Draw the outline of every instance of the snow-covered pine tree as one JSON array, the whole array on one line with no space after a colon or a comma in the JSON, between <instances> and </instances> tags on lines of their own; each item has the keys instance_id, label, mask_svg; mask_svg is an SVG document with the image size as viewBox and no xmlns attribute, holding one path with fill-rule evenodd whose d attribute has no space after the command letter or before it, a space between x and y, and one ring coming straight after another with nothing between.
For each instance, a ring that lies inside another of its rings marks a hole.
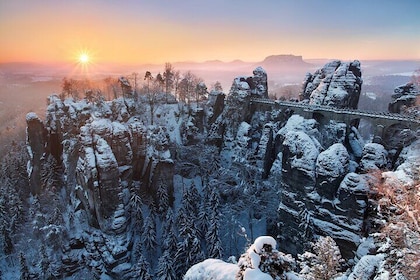
<instances>
[{"instance_id":1,"label":"snow-covered pine tree","mask_svg":"<svg viewBox=\"0 0 420 280\"><path fill-rule=\"evenodd\" d=\"M9 230L4 226L6 225L2 225L1 233L3 237L3 250L5 255L8 256L13 253L13 247L14 249L13 243L11 239Z\"/></svg>"},{"instance_id":2,"label":"snow-covered pine tree","mask_svg":"<svg viewBox=\"0 0 420 280\"><path fill-rule=\"evenodd\" d=\"M50 269L50 265L51 263L47 254L45 246L42 244L39 251L40 257L39 267L43 276L44 279L49 279L51 275Z\"/></svg>"},{"instance_id":3,"label":"snow-covered pine tree","mask_svg":"<svg viewBox=\"0 0 420 280\"><path fill-rule=\"evenodd\" d=\"M169 207L169 198L168 194L167 187L166 183L161 179L159 179L157 191L157 198L158 210L157 208L158 213L164 217Z\"/></svg>"},{"instance_id":4,"label":"snow-covered pine tree","mask_svg":"<svg viewBox=\"0 0 420 280\"><path fill-rule=\"evenodd\" d=\"M165 237L162 244L162 250L165 251L167 250L172 257L175 255L177 247L177 241L175 225L173 213L172 208L169 208L166 214L166 219L163 230L163 236Z\"/></svg>"},{"instance_id":5,"label":"snow-covered pine tree","mask_svg":"<svg viewBox=\"0 0 420 280\"><path fill-rule=\"evenodd\" d=\"M61 177L62 172L60 167L54 157L50 154L42 161L41 170L41 180L42 188L46 190L56 191L57 190L62 186L62 175Z\"/></svg>"},{"instance_id":6,"label":"snow-covered pine tree","mask_svg":"<svg viewBox=\"0 0 420 280\"><path fill-rule=\"evenodd\" d=\"M178 211L177 220L177 224L179 232L179 237L186 238L189 234L195 237L199 235L198 228L198 212L201 199L196 188L193 183L189 188L184 188L184 190L180 209Z\"/></svg>"},{"instance_id":7,"label":"snow-covered pine tree","mask_svg":"<svg viewBox=\"0 0 420 280\"><path fill-rule=\"evenodd\" d=\"M29 280L29 269L26 260L26 258L23 252L20 252L19 258L20 264L20 280Z\"/></svg>"},{"instance_id":8,"label":"snow-covered pine tree","mask_svg":"<svg viewBox=\"0 0 420 280\"><path fill-rule=\"evenodd\" d=\"M143 237L142 241L149 255L149 260L153 259L155 250L157 245L156 226L154 215L151 213L146 219L144 227Z\"/></svg>"},{"instance_id":9,"label":"snow-covered pine tree","mask_svg":"<svg viewBox=\"0 0 420 280\"><path fill-rule=\"evenodd\" d=\"M142 233L144 222L142 207L143 203L141 198L138 194L133 191L131 195L130 201L131 213L133 229L135 233L140 234Z\"/></svg>"},{"instance_id":10,"label":"snow-covered pine tree","mask_svg":"<svg viewBox=\"0 0 420 280\"><path fill-rule=\"evenodd\" d=\"M151 280L153 279L151 274L150 273L150 264L146 261L142 255L141 254L137 262L132 268L133 273L132 274L132 279L135 280L140 280L138 279L147 280Z\"/></svg>"},{"instance_id":11,"label":"snow-covered pine tree","mask_svg":"<svg viewBox=\"0 0 420 280\"><path fill-rule=\"evenodd\" d=\"M174 268L174 261L169 250L165 250L163 255L159 258L158 266L156 274L157 278L157 280L174 280L178 279L176 275L176 272Z\"/></svg>"},{"instance_id":12,"label":"snow-covered pine tree","mask_svg":"<svg viewBox=\"0 0 420 280\"><path fill-rule=\"evenodd\" d=\"M210 220L208 232L206 233L207 253L209 258L221 258L223 251L222 244L219 233L220 225L220 210L219 195L217 190L214 187L211 191L210 198L209 202L212 207L209 208L210 212Z\"/></svg>"},{"instance_id":13,"label":"snow-covered pine tree","mask_svg":"<svg viewBox=\"0 0 420 280\"><path fill-rule=\"evenodd\" d=\"M209 212L211 211L212 207L210 203L210 189L207 183L203 187L202 191L203 195L202 200L200 206L200 210L198 215L198 219L200 235L201 238L205 238L206 235L208 231L210 221Z\"/></svg>"}]
</instances>

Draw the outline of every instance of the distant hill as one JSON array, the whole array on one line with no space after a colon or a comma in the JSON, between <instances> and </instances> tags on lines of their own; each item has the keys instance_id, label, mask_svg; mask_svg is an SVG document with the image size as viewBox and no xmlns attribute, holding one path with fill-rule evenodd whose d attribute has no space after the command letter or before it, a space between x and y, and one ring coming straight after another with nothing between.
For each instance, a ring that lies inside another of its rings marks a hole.
<instances>
[{"instance_id":1,"label":"distant hill","mask_svg":"<svg viewBox=\"0 0 420 280\"><path fill-rule=\"evenodd\" d=\"M305 68L312 67L313 65L304 61L302 57L303 56L287 55L272 55L267 57L264 60L258 64L264 68L281 68L285 67L290 68L290 67L295 68Z\"/></svg>"}]
</instances>

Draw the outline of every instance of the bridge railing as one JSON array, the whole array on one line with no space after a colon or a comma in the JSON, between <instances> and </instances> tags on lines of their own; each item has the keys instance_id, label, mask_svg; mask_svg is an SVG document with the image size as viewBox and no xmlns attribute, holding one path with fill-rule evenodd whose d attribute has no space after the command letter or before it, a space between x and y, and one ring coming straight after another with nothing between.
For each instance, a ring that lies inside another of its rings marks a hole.
<instances>
[{"instance_id":1,"label":"bridge railing","mask_svg":"<svg viewBox=\"0 0 420 280\"><path fill-rule=\"evenodd\" d=\"M276 105L289 107L293 107L306 110L315 111L313 112L319 111L332 112L338 114L344 114L353 115L361 117L377 118L393 120L402 121L406 121L414 123L420 125L420 120L409 116L400 114L385 112L380 112L360 110L356 109L344 108L337 108L329 106L321 105L316 105L304 104L295 102L274 100L268 99L256 98L252 98L250 102L275 106Z\"/></svg>"}]
</instances>

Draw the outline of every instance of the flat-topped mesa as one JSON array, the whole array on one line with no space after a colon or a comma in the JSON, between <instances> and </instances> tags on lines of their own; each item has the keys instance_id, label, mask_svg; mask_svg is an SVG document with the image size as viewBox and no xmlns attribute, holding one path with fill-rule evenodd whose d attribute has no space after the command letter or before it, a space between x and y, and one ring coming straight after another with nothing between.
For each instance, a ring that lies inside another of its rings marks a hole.
<instances>
[{"instance_id":1,"label":"flat-topped mesa","mask_svg":"<svg viewBox=\"0 0 420 280\"><path fill-rule=\"evenodd\" d=\"M343 62L336 60L326 64L325 66L318 70L313 74L307 74L303 83L302 91L299 96L301 101L308 100L309 104L316 105L326 105L341 108L350 108L357 109L362 83L360 62L356 60L352 62Z\"/></svg>"}]
</instances>

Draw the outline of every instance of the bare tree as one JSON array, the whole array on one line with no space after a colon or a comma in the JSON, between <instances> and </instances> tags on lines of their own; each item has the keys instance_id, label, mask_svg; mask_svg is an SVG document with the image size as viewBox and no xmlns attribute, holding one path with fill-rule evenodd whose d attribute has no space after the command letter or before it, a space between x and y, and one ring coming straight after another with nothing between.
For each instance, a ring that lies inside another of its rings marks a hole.
<instances>
[{"instance_id":1,"label":"bare tree","mask_svg":"<svg viewBox=\"0 0 420 280\"><path fill-rule=\"evenodd\" d=\"M175 91L175 98L177 98L178 93L179 85L181 78L181 76L180 71L175 71L174 74L173 79Z\"/></svg>"},{"instance_id":2,"label":"bare tree","mask_svg":"<svg viewBox=\"0 0 420 280\"><path fill-rule=\"evenodd\" d=\"M113 78L109 76L110 77L107 77L103 80L105 87L104 91L107 92L107 99L110 100L111 100L113 96L114 99L118 98L119 92L119 90L118 79Z\"/></svg>"},{"instance_id":3,"label":"bare tree","mask_svg":"<svg viewBox=\"0 0 420 280\"><path fill-rule=\"evenodd\" d=\"M165 100L167 103L168 99L168 95L173 87L174 81L174 71L172 65L169 63L165 63L165 69L163 75L165 86Z\"/></svg>"},{"instance_id":4,"label":"bare tree","mask_svg":"<svg viewBox=\"0 0 420 280\"><path fill-rule=\"evenodd\" d=\"M144 79L147 83L147 94L149 94L150 90L150 83L153 79L153 77L150 71L146 71L144 78Z\"/></svg>"},{"instance_id":5,"label":"bare tree","mask_svg":"<svg viewBox=\"0 0 420 280\"><path fill-rule=\"evenodd\" d=\"M138 98L138 79L139 73L135 72L133 72L130 77L132 81L134 93L134 97L136 101Z\"/></svg>"}]
</instances>

